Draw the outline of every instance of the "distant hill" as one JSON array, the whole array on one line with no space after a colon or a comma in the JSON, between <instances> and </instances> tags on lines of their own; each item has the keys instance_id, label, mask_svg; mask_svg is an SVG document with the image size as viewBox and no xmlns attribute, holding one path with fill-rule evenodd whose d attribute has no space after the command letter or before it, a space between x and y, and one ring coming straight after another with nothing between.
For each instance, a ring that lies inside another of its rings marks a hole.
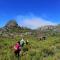
<instances>
[{"instance_id":1,"label":"distant hill","mask_svg":"<svg viewBox=\"0 0 60 60\"><path fill-rule=\"evenodd\" d=\"M36 35L40 37L41 36L52 36L59 35L60 33L60 25L52 26L54 25L46 25L48 26L43 26L38 29L36 29Z\"/></svg>"},{"instance_id":2,"label":"distant hill","mask_svg":"<svg viewBox=\"0 0 60 60\"><path fill-rule=\"evenodd\" d=\"M18 34L19 35L23 34L24 35L28 35L26 34L32 35L36 37L47 36L52 36L56 35L60 33L60 24L55 26L51 25L43 26L38 29L33 30L26 27L22 27L18 25L18 23L14 20L10 20L10 22L9 20L3 28L0 28L0 35L3 35L5 36L7 34L7 36L10 35L14 35ZM5 35L4 35L4 34L5 34Z\"/></svg>"},{"instance_id":3,"label":"distant hill","mask_svg":"<svg viewBox=\"0 0 60 60\"><path fill-rule=\"evenodd\" d=\"M7 22L7 24L2 28L10 32L23 32L23 30L26 30L26 31L31 29L25 28L25 27L21 27L18 24L15 20L11 20ZM21 31L22 30L22 31Z\"/></svg>"},{"instance_id":4,"label":"distant hill","mask_svg":"<svg viewBox=\"0 0 60 60\"><path fill-rule=\"evenodd\" d=\"M26 34L30 34L30 33L32 30L26 27L20 27L15 20L11 20L9 21L8 21L6 25L2 28L0 28L0 36L6 36L7 37L13 35L19 35L24 34L22 35Z\"/></svg>"},{"instance_id":5,"label":"distant hill","mask_svg":"<svg viewBox=\"0 0 60 60\"><path fill-rule=\"evenodd\" d=\"M15 20L11 20L4 26L7 28L14 28L18 27L18 25L16 21Z\"/></svg>"}]
</instances>

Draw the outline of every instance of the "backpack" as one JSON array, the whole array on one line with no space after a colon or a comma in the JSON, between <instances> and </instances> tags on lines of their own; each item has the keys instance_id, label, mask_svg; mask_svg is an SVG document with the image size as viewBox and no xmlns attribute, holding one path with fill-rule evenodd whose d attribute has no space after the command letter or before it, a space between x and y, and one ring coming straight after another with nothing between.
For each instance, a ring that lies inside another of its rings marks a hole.
<instances>
[{"instance_id":1,"label":"backpack","mask_svg":"<svg viewBox=\"0 0 60 60\"><path fill-rule=\"evenodd\" d=\"M25 43L24 39L23 41L22 39L20 42L21 47L23 47Z\"/></svg>"},{"instance_id":2,"label":"backpack","mask_svg":"<svg viewBox=\"0 0 60 60\"><path fill-rule=\"evenodd\" d=\"M17 51L17 50L21 50L21 46L17 43L18 44L14 45L14 50Z\"/></svg>"}]
</instances>

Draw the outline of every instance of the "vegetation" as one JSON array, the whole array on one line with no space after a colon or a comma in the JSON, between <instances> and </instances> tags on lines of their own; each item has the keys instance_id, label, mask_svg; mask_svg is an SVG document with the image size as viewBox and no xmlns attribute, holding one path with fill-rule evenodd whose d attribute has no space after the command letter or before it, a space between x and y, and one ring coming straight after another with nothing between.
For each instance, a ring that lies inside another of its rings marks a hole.
<instances>
[{"instance_id":1,"label":"vegetation","mask_svg":"<svg viewBox=\"0 0 60 60\"><path fill-rule=\"evenodd\" d=\"M37 30L32 30L27 28L19 27L15 21L12 21L15 23L11 23L11 20L9 24L6 24L8 25L4 27L6 28L0 29L0 60L18 60L18 57L17 58L14 54L14 52L12 48L14 44L18 41L20 41L22 37L20 36L21 34L25 36L23 36L25 40L29 40L29 44L27 48L26 44L23 48L24 51L21 50L20 57L20 59L19 60L60 60L60 31L59 33L57 29L57 31L53 29L45 30L46 31L42 30L43 31ZM45 40L40 40L36 37L41 37L41 34L43 38L43 35L47 37L46 38ZM31 34L27 32L29 32L33 33ZM9 38L12 36L14 38ZM12 27L11 29L11 25L13 25ZM28 47L28 52L27 50ZM29 34L26 34L27 33ZM10 35L11 34L13 35Z\"/></svg>"},{"instance_id":2,"label":"vegetation","mask_svg":"<svg viewBox=\"0 0 60 60\"><path fill-rule=\"evenodd\" d=\"M31 46L31 47L32 48L27 51L25 51L23 57L21 53L20 58L20 60L60 60L60 37L55 37L57 36L52 37L48 37L47 40L40 41L35 39L34 37L30 36L25 36L25 39L28 39ZM15 57L12 49L11 50L11 46L12 46L19 40L21 40L21 38L17 36L15 39L8 38L4 38L0 37L0 60L17 60L17 57ZM26 46L25 47L26 49Z\"/></svg>"}]
</instances>

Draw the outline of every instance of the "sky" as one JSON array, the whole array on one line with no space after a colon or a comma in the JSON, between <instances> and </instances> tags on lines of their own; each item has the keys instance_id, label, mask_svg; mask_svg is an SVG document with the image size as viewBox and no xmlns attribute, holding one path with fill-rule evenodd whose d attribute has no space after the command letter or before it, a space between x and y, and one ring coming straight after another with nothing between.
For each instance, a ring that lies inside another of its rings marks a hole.
<instances>
[{"instance_id":1,"label":"sky","mask_svg":"<svg viewBox=\"0 0 60 60\"><path fill-rule=\"evenodd\" d=\"M9 20L14 19L15 19L20 26L22 26L34 29L38 28L45 25L53 25L60 24L60 0L0 0L0 27L3 27Z\"/></svg>"}]
</instances>

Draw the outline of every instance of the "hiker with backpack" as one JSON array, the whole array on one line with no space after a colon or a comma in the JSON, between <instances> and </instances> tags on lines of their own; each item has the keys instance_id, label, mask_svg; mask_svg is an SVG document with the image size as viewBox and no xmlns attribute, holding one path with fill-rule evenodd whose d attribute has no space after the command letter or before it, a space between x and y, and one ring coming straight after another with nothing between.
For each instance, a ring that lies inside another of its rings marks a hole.
<instances>
[{"instance_id":1,"label":"hiker with backpack","mask_svg":"<svg viewBox=\"0 0 60 60\"><path fill-rule=\"evenodd\" d=\"M26 45L27 51L31 49L31 45L27 39L26 41Z\"/></svg>"},{"instance_id":2,"label":"hiker with backpack","mask_svg":"<svg viewBox=\"0 0 60 60\"><path fill-rule=\"evenodd\" d=\"M20 44L22 48L23 47L25 43L24 39L23 38L20 40Z\"/></svg>"},{"instance_id":3,"label":"hiker with backpack","mask_svg":"<svg viewBox=\"0 0 60 60\"><path fill-rule=\"evenodd\" d=\"M29 43L28 39L27 41L26 39L26 45L30 44Z\"/></svg>"},{"instance_id":4,"label":"hiker with backpack","mask_svg":"<svg viewBox=\"0 0 60 60\"><path fill-rule=\"evenodd\" d=\"M14 46L14 50L15 56L19 57L19 54L21 50L21 46L19 40Z\"/></svg>"}]
</instances>

